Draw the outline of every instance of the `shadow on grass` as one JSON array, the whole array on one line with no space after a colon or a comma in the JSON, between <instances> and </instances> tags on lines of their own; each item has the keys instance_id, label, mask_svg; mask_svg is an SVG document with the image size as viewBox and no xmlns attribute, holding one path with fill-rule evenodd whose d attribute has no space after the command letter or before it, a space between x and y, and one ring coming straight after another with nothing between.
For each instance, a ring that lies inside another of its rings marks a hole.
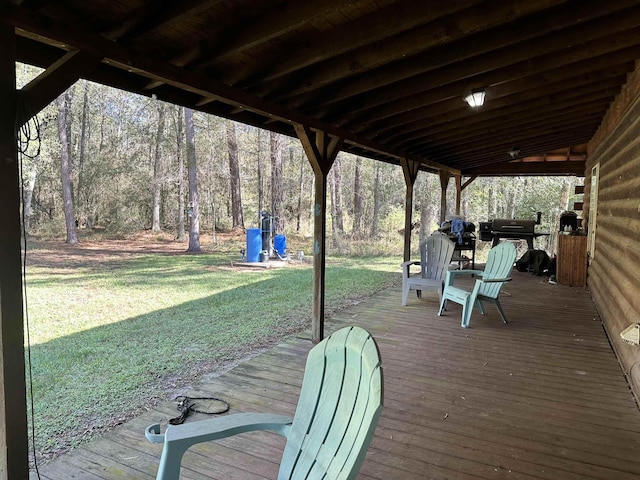
<instances>
[{"instance_id":1,"label":"shadow on grass","mask_svg":"<svg viewBox=\"0 0 640 480\"><path fill-rule=\"evenodd\" d=\"M133 292L131 301L142 301L144 296L162 295L167 285L212 291L217 293L177 302L171 307L159 308L115 322L92 327L32 346L33 378L37 448L45 457L65 450L85 438L123 422L151 405L189 391L202 375L228 366L278 342L289 335L298 333L310 327L312 304L312 268L282 269L247 273L206 271L207 257L188 257L135 258L127 260L126 265L97 265L92 273L82 274L82 282L100 284L106 281L117 291ZM332 266L327 267L325 303L328 312L351 304L397 281L400 275L395 272L370 270L361 266ZM39 288L47 288L48 282L69 282L60 288L68 288L79 279L56 276L27 282ZM73 311L70 315L82 315L81 308ZM57 312L63 318L67 311ZM70 302L83 302L81 297Z\"/></svg>"}]
</instances>

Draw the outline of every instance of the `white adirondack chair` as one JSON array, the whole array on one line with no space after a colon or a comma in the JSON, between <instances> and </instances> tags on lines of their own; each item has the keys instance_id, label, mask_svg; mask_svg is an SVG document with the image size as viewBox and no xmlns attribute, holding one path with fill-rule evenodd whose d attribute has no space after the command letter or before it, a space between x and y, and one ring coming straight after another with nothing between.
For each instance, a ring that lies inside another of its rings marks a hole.
<instances>
[{"instance_id":1,"label":"white adirondack chair","mask_svg":"<svg viewBox=\"0 0 640 480\"><path fill-rule=\"evenodd\" d=\"M447 272L443 294L438 315L442 315L449 300L461 304L463 308L461 326L465 328L469 327L470 319L474 304L484 314L482 302L487 301L495 304L504 323L507 321L498 298L500 292L504 284L512 279L509 276L516 258L516 249L512 243L505 242L493 247L489 252L484 271L476 270L460 270ZM475 275L479 277L476 281L472 290L453 286L454 279L461 275Z\"/></svg>"},{"instance_id":2,"label":"white adirondack chair","mask_svg":"<svg viewBox=\"0 0 640 480\"><path fill-rule=\"evenodd\" d=\"M443 233L435 232L424 240L420 244L421 261L407 261L402 264L403 271L402 302L402 306L406 306L410 290L416 290L419 298L422 291L438 291L440 301L442 300L443 286L443 282L454 252L455 244ZM421 269L420 273L411 277L410 267L413 265L420 265Z\"/></svg>"},{"instance_id":3,"label":"white adirondack chair","mask_svg":"<svg viewBox=\"0 0 640 480\"><path fill-rule=\"evenodd\" d=\"M278 480L291 479L355 479L364 460L382 409L383 383L380 355L374 339L365 329L353 326L339 330L315 346L308 355L301 393L294 418L285 416L260 413L240 413L176 426L170 425L162 435L159 424L150 425L144 433L150 442L165 442L156 480L179 479L180 466L184 452L193 445L255 430L267 430L275 432L287 438L278 476Z\"/></svg>"}]
</instances>

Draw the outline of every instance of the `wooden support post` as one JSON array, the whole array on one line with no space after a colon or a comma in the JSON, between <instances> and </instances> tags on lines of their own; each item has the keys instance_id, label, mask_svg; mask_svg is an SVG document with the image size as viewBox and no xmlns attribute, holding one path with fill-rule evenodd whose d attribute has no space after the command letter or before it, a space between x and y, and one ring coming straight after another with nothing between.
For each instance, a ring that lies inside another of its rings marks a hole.
<instances>
[{"instance_id":1,"label":"wooden support post","mask_svg":"<svg viewBox=\"0 0 640 480\"><path fill-rule=\"evenodd\" d=\"M28 479L28 450L23 317L22 304L22 287L19 172L17 157L16 124L17 98L15 72L15 35L13 27L0 22L0 106L0 200L0 284L0 478L13 479Z\"/></svg>"},{"instance_id":2,"label":"wooden support post","mask_svg":"<svg viewBox=\"0 0 640 480\"><path fill-rule=\"evenodd\" d=\"M460 215L461 205L461 199L462 187L461 174L457 174L455 175L454 175L456 190L456 198L455 215L459 216Z\"/></svg>"},{"instance_id":3,"label":"wooden support post","mask_svg":"<svg viewBox=\"0 0 640 480\"><path fill-rule=\"evenodd\" d=\"M326 204L327 176L343 143L343 139L330 136L324 132L315 132L302 125L296 125L295 129L314 172L315 178L314 227L314 243L313 248L314 268L313 287L312 342L317 343L324 339L324 310L326 258L325 244L326 240Z\"/></svg>"},{"instance_id":4,"label":"wooden support post","mask_svg":"<svg viewBox=\"0 0 640 480\"><path fill-rule=\"evenodd\" d=\"M406 186L405 207L404 249L403 256L404 261L410 260L411 254L411 240L413 204L413 191L415 182L419 169L420 163L416 161L406 159L402 159L401 162Z\"/></svg>"},{"instance_id":5,"label":"wooden support post","mask_svg":"<svg viewBox=\"0 0 640 480\"><path fill-rule=\"evenodd\" d=\"M442 224L445 220L447 208L447 192L450 176L451 178L451 172L444 170L440 170L439 175L441 187L441 195L440 218L440 224Z\"/></svg>"}]
</instances>

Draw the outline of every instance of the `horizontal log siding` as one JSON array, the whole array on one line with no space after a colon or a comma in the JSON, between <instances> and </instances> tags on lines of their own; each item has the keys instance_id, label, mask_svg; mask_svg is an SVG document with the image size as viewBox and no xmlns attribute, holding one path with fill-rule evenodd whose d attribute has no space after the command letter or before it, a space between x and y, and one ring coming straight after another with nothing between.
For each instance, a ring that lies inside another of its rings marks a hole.
<instances>
[{"instance_id":1,"label":"horizontal log siding","mask_svg":"<svg viewBox=\"0 0 640 480\"><path fill-rule=\"evenodd\" d=\"M640 68L629 75L628 83L611 107L611 111L615 113L616 121L614 126L611 118L607 118L589 145L589 157L585 174L585 217L587 219L591 192L591 168L599 162L598 210L595 243L595 252L588 271L588 285L614 349L630 382L636 398L640 400L640 347L627 345L620 339L620 332L634 322L640 322L640 94Z\"/></svg>"}]
</instances>

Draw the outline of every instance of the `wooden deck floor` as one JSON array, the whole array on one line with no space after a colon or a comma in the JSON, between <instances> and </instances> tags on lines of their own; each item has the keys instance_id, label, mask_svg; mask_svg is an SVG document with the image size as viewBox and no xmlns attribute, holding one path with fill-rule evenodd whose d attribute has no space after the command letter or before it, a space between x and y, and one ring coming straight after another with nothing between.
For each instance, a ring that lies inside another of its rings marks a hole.
<instances>
[{"instance_id":1,"label":"wooden deck floor","mask_svg":"<svg viewBox=\"0 0 640 480\"><path fill-rule=\"evenodd\" d=\"M515 272L502 303L510 324L503 325L491 304L485 317L473 312L470 330L460 328L460 306L452 305L444 317L437 317L437 295L427 294L420 301L412 294L407 307L401 307L400 288L392 288L339 313L326 323L328 333L350 323L366 327L376 338L382 354L385 378L385 408L359 479L538 479L561 480L596 479L637 480L640 476L640 414L601 325L594 306L585 290L544 283L544 278ZM304 361L311 344L306 338L292 338L277 347L236 367L221 377L208 379L201 391L188 393L216 394L229 400L232 411L264 411L293 415L301 383ZM40 468L43 479L153 479L162 446L146 443L142 432L146 425L175 416L174 404L166 404ZM226 480L276 478L283 440L270 433L255 433L200 446L186 453L182 478Z\"/></svg>"}]
</instances>

